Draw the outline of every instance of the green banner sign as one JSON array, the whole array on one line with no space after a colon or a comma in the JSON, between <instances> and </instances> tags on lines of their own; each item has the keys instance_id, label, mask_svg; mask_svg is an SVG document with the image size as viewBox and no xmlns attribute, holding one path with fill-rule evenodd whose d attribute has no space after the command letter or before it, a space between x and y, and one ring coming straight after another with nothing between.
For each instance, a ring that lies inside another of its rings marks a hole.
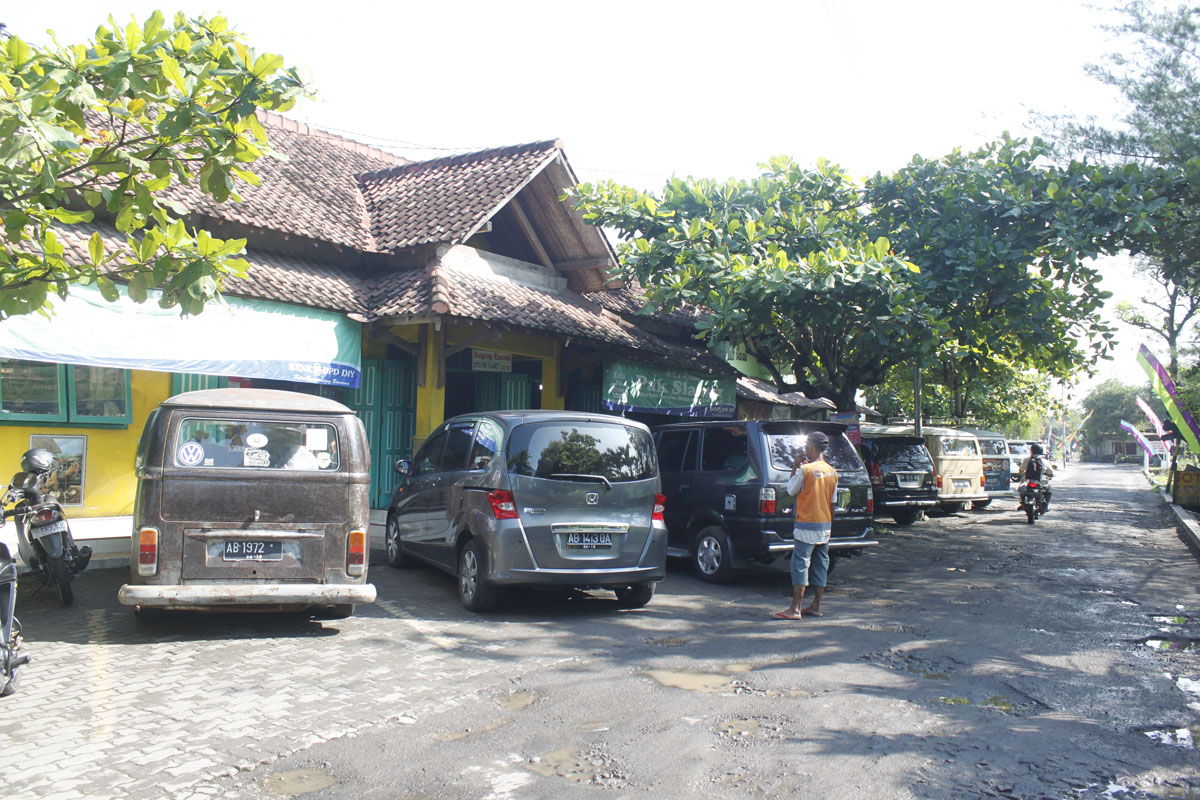
<instances>
[{"instance_id":1,"label":"green banner sign","mask_svg":"<svg viewBox=\"0 0 1200 800\"><path fill-rule=\"evenodd\" d=\"M682 371L660 369L630 361L617 361L605 363L602 405L608 410L676 415L693 417L734 418L736 411L736 385L733 378L701 375Z\"/></svg>"}]
</instances>

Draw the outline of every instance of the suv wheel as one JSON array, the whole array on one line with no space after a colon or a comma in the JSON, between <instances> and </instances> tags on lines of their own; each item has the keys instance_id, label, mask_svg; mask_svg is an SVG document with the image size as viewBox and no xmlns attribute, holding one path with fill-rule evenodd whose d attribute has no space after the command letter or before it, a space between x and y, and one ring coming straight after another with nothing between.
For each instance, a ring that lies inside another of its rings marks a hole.
<instances>
[{"instance_id":1,"label":"suv wheel","mask_svg":"<svg viewBox=\"0 0 1200 800\"><path fill-rule=\"evenodd\" d=\"M389 565L396 568L403 568L413 566L413 558L405 553L402 547L400 536L400 529L397 517L394 515L388 518L385 535L386 559Z\"/></svg>"},{"instance_id":2,"label":"suv wheel","mask_svg":"<svg viewBox=\"0 0 1200 800\"><path fill-rule=\"evenodd\" d=\"M697 535L691 554L693 568L700 579L712 583L727 583L732 577L732 552L728 537L724 530L716 526L711 526L701 530Z\"/></svg>"},{"instance_id":3,"label":"suv wheel","mask_svg":"<svg viewBox=\"0 0 1200 800\"><path fill-rule=\"evenodd\" d=\"M484 545L477 539L471 539L463 548L459 556L458 581L460 600L468 610L476 612L485 612L494 608L497 598L497 589L485 579L486 554Z\"/></svg>"},{"instance_id":4,"label":"suv wheel","mask_svg":"<svg viewBox=\"0 0 1200 800\"><path fill-rule=\"evenodd\" d=\"M624 609L635 609L644 607L653 597L655 587L653 582L645 582L615 589L618 606Z\"/></svg>"},{"instance_id":5,"label":"suv wheel","mask_svg":"<svg viewBox=\"0 0 1200 800\"><path fill-rule=\"evenodd\" d=\"M918 517L919 511L915 509L908 509L901 511L896 511L891 515L898 526L907 526L913 524Z\"/></svg>"}]
</instances>

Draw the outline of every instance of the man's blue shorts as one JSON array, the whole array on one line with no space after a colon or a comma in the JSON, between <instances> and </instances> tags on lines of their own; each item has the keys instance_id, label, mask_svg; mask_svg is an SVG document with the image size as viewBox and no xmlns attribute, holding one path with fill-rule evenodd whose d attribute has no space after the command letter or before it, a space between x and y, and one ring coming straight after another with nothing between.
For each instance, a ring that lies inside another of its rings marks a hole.
<instances>
[{"instance_id":1,"label":"man's blue shorts","mask_svg":"<svg viewBox=\"0 0 1200 800\"><path fill-rule=\"evenodd\" d=\"M791 581L794 586L809 586L810 568L811 564L811 582L813 586L825 588L827 580L829 563L829 555L828 544L814 545L796 541L791 559Z\"/></svg>"}]
</instances>

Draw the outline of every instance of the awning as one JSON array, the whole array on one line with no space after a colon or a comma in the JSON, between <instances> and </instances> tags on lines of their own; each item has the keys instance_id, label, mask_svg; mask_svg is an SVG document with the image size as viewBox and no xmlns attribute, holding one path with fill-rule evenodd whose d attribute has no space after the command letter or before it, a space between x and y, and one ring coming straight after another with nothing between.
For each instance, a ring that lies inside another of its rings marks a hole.
<instances>
[{"instance_id":1,"label":"awning","mask_svg":"<svg viewBox=\"0 0 1200 800\"><path fill-rule=\"evenodd\" d=\"M617 361L605 363L602 406L608 410L725 419L734 418L736 411L736 386L734 378L660 369L629 361Z\"/></svg>"},{"instance_id":2,"label":"awning","mask_svg":"<svg viewBox=\"0 0 1200 800\"><path fill-rule=\"evenodd\" d=\"M36 313L13 317L0 322L0 357L71 364L181 373L192 373L292 381L358 388L361 374L361 325L339 313L274 302L225 297L226 304L211 301L201 314L182 318L178 308L160 309L155 293L142 305L124 295L116 302L105 301L94 287L75 287L66 301L52 296L54 312L49 318Z\"/></svg>"}]
</instances>

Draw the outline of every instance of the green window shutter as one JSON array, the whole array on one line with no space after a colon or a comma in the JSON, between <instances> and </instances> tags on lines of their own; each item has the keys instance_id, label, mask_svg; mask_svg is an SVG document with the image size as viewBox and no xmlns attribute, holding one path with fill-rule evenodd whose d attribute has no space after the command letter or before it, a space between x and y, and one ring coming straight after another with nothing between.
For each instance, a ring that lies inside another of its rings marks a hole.
<instances>
[{"instance_id":1,"label":"green window shutter","mask_svg":"<svg viewBox=\"0 0 1200 800\"><path fill-rule=\"evenodd\" d=\"M226 388L229 380L224 376L172 373L172 395L185 392L221 388Z\"/></svg>"}]
</instances>

